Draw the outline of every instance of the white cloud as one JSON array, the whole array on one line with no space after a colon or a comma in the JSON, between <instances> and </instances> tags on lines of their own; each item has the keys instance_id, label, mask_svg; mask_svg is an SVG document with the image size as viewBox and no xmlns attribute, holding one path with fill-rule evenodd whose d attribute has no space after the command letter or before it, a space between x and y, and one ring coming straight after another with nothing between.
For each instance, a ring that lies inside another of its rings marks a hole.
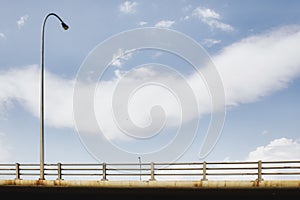
<instances>
[{"instance_id":1,"label":"white cloud","mask_svg":"<svg viewBox=\"0 0 300 200\"><path fill-rule=\"evenodd\" d=\"M6 35L4 33L0 32L0 39L6 39Z\"/></svg>"},{"instance_id":2,"label":"white cloud","mask_svg":"<svg viewBox=\"0 0 300 200\"><path fill-rule=\"evenodd\" d=\"M299 175L287 174L293 172L299 173L299 163L295 162L281 162L284 161L299 161L300 157L300 139L290 139L283 137L284 138L275 139L271 141L267 145L257 147L255 150L250 152L245 159L241 160L233 160L227 157L223 161L228 164L208 165L208 167L229 168L240 168L240 169L232 171L231 172L244 173L248 173L249 175L230 175L226 176L226 180L255 180L259 177L256 175L250 175L252 173L257 173L258 161L261 160L262 162L263 171L262 178L265 180L292 180L299 179ZM209 180L215 179L216 180L224 179L224 176L208 176ZM219 173L231 173L230 170L218 170L218 172L214 170L214 172ZM275 173L288 173L280 175ZM295 168L288 168L290 167L297 167ZM251 168L256 168L254 169L250 169ZM248 167L249 169L246 169Z\"/></svg>"},{"instance_id":3,"label":"white cloud","mask_svg":"<svg viewBox=\"0 0 300 200\"><path fill-rule=\"evenodd\" d=\"M252 161L256 161L260 160L265 161L269 161L290 160L299 160L300 158L300 141L286 138L280 138L272 141L268 144L266 146L262 146L258 147L253 151L249 153L247 160Z\"/></svg>"},{"instance_id":4,"label":"white cloud","mask_svg":"<svg viewBox=\"0 0 300 200\"><path fill-rule=\"evenodd\" d=\"M231 25L224 23L220 21L221 17L218 13L211 9L202 7L197 7L197 8L193 10L192 15L198 18L204 23L208 25L212 28L216 28L221 30L223 31L230 32L234 30L234 29Z\"/></svg>"},{"instance_id":5,"label":"white cloud","mask_svg":"<svg viewBox=\"0 0 300 200\"><path fill-rule=\"evenodd\" d=\"M127 14L132 14L136 12L137 2L127 1L123 2L119 7L119 9L122 13Z\"/></svg>"},{"instance_id":6,"label":"white cloud","mask_svg":"<svg viewBox=\"0 0 300 200\"><path fill-rule=\"evenodd\" d=\"M148 22L142 21L138 23L139 26L143 26L148 24Z\"/></svg>"},{"instance_id":7,"label":"white cloud","mask_svg":"<svg viewBox=\"0 0 300 200\"><path fill-rule=\"evenodd\" d=\"M212 47L213 45L221 43L221 40L219 40L208 38L209 39L205 39L203 42L204 45L208 47Z\"/></svg>"},{"instance_id":8,"label":"white cloud","mask_svg":"<svg viewBox=\"0 0 300 200\"><path fill-rule=\"evenodd\" d=\"M125 61L129 60L132 56L132 52L124 51L123 49L119 48L117 52L114 54L113 55L113 56L112 60L111 65L121 68L119 67L122 67L124 61Z\"/></svg>"},{"instance_id":9,"label":"white cloud","mask_svg":"<svg viewBox=\"0 0 300 200\"><path fill-rule=\"evenodd\" d=\"M167 20L163 20L158 22L155 24L155 27L162 28L170 28L175 22L176 21Z\"/></svg>"},{"instance_id":10,"label":"white cloud","mask_svg":"<svg viewBox=\"0 0 300 200\"><path fill-rule=\"evenodd\" d=\"M190 19L190 17L191 16L187 15L182 18L180 19L186 21Z\"/></svg>"},{"instance_id":11,"label":"white cloud","mask_svg":"<svg viewBox=\"0 0 300 200\"><path fill-rule=\"evenodd\" d=\"M246 38L227 47L217 55L212 57L215 64L219 71L222 78L226 96L226 101L228 106L236 105L243 103L247 103L259 100L263 97L288 86L289 83L300 74L300 58L297 52L300 51L300 45L296 45L300 43L300 26L288 26L270 31L266 33Z\"/></svg>"},{"instance_id":12,"label":"white cloud","mask_svg":"<svg viewBox=\"0 0 300 200\"><path fill-rule=\"evenodd\" d=\"M95 110L100 112L96 112L97 119L104 133L110 133L105 137L112 139L130 139L129 137L125 137L116 124L116 120L113 115L112 105L113 97L114 99L115 88L122 79L122 92L131 91L132 93L130 99L124 99L120 100L119 104L128 104L128 111L131 119L136 126L145 127L151 124L151 117L150 115L152 107L158 105L163 108L166 116L166 122L165 127L177 127L181 120L182 120L180 115L181 109L177 97L169 90L154 83L158 83L167 82L170 87L180 88L182 85L182 81L171 75L169 75L163 72L152 70L150 63L149 66L142 67L131 71L131 76L127 77L122 77L122 75L118 74L118 80L104 82L102 88L97 90L95 97L97 104L95 104ZM196 108L191 108L188 112L189 116L185 116L184 123L195 117ZM131 128L124 123L122 127L129 131ZM145 82L150 84L141 85L137 83ZM139 88L134 91L130 90L130 88ZM129 121L124 118L123 120Z\"/></svg>"},{"instance_id":13,"label":"white cloud","mask_svg":"<svg viewBox=\"0 0 300 200\"><path fill-rule=\"evenodd\" d=\"M11 102L16 102L20 103L23 107L34 115L34 116L39 117L39 104L40 106L39 97L40 86L39 79L39 70L37 65L32 65L21 68L9 70L4 72L0 72L0 112L5 112L7 108L7 103L12 104ZM56 127L73 127L72 104L72 96L73 82L69 80L65 80L57 76L50 73L45 73L45 115L46 125L50 125Z\"/></svg>"},{"instance_id":14,"label":"white cloud","mask_svg":"<svg viewBox=\"0 0 300 200\"><path fill-rule=\"evenodd\" d=\"M117 68L114 72L115 76L119 79L122 78L123 74L121 73L123 72L118 69Z\"/></svg>"},{"instance_id":15,"label":"white cloud","mask_svg":"<svg viewBox=\"0 0 300 200\"><path fill-rule=\"evenodd\" d=\"M277 173L284 173L299 172L298 168L287 168L287 166L293 167L298 167L300 163L275 163L273 162L280 161L296 161L300 160L300 139L291 139L283 137L284 138L274 139L268 144L264 146L259 146L253 151L248 154L246 161L250 161L250 162L254 161L256 162L260 160L263 162L263 168L263 173L270 173L267 175L263 175L262 179L274 179L276 180L281 179L290 180L295 179L299 180L299 176L291 174L279 175L274 175ZM269 161L273 163L264 163ZM269 174L273 172L273 175Z\"/></svg>"},{"instance_id":16,"label":"white cloud","mask_svg":"<svg viewBox=\"0 0 300 200\"><path fill-rule=\"evenodd\" d=\"M256 101L263 97L288 86L288 83L300 75L300 59L298 53L300 49L300 27L289 26L263 34L247 38L240 41L229 46L217 55L213 56L212 59L218 69L224 84L227 106L236 106L240 104ZM37 65L34 65L0 72L0 111L5 112L6 107L9 103L12 105L17 102L34 115L39 118L39 69ZM73 117L73 92L74 80L67 80L46 71L45 92L45 111L46 125L74 128ZM154 105L162 105L166 112L166 116L169 120L167 124L171 127L176 126L179 121L180 117L178 113L178 103L170 91L164 89L154 85L149 87L143 87L138 90L133 97L130 106L132 118L139 124L143 126L149 122L149 109ZM116 84L127 72L116 69L114 79L107 81L103 81L103 90L100 98L96 92L95 96L98 108L104 105L109 106L97 110L102 111L96 114L104 122L103 128L110 134L110 138L118 138L117 132L117 128L112 117L111 102ZM191 86L199 103L200 113L192 111L184 118L183 124L201 115L210 113L211 101L205 83L196 74L186 77L186 80ZM158 71L154 70L150 67L147 67L132 71L132 77L126 77L127 89L137 85L142 80L153 80L157 82L164 80L174 87L180 88L182 84L176 77L167 75ZM120 51L116 52L115 58L117 59L125 55L124 50L120 49Z\"/></svg>"},{"instance_id":17,"label":"white cloud","mask_svg":"<svg viewBox=\"0 0 300 200\"><path fill-rule=\"evenodd\" d=\"M202 21L207 24L211 27L219 29L223 31L230 32L234 30L234 29L231 25L227 24L224 23L217 20L209 19L210 20L206 19L203 19Z\"/></svg>"},{"instance_id":18,"label":"white cloud","mask_svg":"<svg viewBox=\"0 0 300 200\"><path fill-rule=\"evenodd\" d=\"M188 21L190 18L191 20L191 16L187 15L183 16L185 17L180 17L180 21Z\"/></svg>"},{"instance_id":19,"label":"white cloud","mask_svg":"<svg viewBox=\"0 0 300 200\"><path fill-rule=\"evenodd\" d=\"M29 16L30 15L23 15L25 16L21 16L19 20L17 22L18 28L20 29L24 26L26 21L28 20Z\"/></svg>"},{"instance_id":20,"label":"white cloud","mask_svg":"<svg viewBox=\"0 0 300 200\"><path fill-rule=\"evenodd\" d=\"M220 19L220 15L213 10L208 8L198 7L193 11L193 14L199 17L199 18L212 19Z\"/></svg>"}]
</instances>

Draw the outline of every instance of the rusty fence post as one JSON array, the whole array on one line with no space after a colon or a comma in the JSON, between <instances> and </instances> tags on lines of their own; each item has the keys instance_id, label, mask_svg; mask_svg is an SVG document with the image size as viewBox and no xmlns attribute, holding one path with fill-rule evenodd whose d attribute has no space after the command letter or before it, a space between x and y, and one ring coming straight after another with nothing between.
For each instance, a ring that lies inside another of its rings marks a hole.
<instances>
[{"instance_id":1,"label":"rusty fence post","mask_svg":"<svg viewBox=\"0 0 300 200\"><path fill-rule=\"evenodd\" d=\"M59 163L57 163L57 171L58 175L57 180L62 180L62 165L59 161Z\"/></svg>"},{"instance_id":2,"label":"rusty fence post","mask_svg":"<svg viewBox=\"0 0 300 200\"><path fill-rule=\"evenodd\" d=\"M103 181L107 180L106 175L107 175L106 172L106 165L105 161L102 165L102 180L105 180Z\"/></svg>"},{"instance_id":3,"label":"rusty fence post","mask_svg":"<svg viewBox=\"0 0 300 200\"><path fill-rule=\"evenodd\" d=\"M150 173L151 177L150 176L150 181L155 181L155 176L154 178L155 173L154 162L151 162L151 169Z\"/></svg>"},{"instance_id":4,"label":"rusty fence post","mask_svg":"<svg viewBox=\"0 0 300 200\"><path fill-rule=\"evenodd\" d=\"M262 178L262 162L260 159L258 162L258 176L257 180L260 181L264 180Z\"/></svg>"},{"instance_id":5,"label":"rusty fence post","mask_svg":"<svg viewBox=\"0 0 300 200\"><path fill-rule=\"evenodd\" d=\"M201 180L204 181L206 181L207 180L206 175L207 175L206 172L206 161L204 161L203 164L203 176Z\"/></svg>"},{"instance_id":6,"label":"rusty fence post","mask_svg":"<svg viewBox=\"0 0 300 200\"><path fill-rule=\"evenodd\" d=\"M14 179L19 180L20 178L20 165L21 164L17 163L15 165L16 174L16 178Z\"/></svg>"}]
</instances>

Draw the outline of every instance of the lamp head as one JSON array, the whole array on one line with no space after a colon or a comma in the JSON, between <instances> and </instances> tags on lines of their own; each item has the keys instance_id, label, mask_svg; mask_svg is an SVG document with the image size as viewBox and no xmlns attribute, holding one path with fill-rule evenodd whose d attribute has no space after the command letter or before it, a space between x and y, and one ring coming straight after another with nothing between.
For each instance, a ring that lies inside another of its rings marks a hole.
<instances>
[{"instance_id":1,"label":"lamp head","mask_svg":"<svg viewBox=\"0 0 300 200\"><path fill-rule=\"evenodd\" d=\"M68 30L69 26L63 22L61 24L64 29L64 30Z\"/></svg>"}]
</instances>

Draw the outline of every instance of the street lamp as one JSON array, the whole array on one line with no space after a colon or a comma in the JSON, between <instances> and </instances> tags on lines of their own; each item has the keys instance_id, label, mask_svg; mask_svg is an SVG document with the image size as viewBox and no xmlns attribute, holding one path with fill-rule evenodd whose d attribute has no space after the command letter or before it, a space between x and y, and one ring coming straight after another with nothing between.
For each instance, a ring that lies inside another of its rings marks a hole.
<instances>
[{"instance_id":1,"label":"street lamp","mask_svg":"<svg viewBox=\"0 0 300 200\"><path fill-rule=\"evenodd\" d=\"M50 16L55 16L61 23L61 24L65 31L66 30L69 28L68 25L63 22L63 21L57 14L53 13L49 13L44 19L41 32L41 75L40 102L40 178L38 179L43 180L45 179L44 174L44 33L46 21Z\"/></svg>"}]
</instances>

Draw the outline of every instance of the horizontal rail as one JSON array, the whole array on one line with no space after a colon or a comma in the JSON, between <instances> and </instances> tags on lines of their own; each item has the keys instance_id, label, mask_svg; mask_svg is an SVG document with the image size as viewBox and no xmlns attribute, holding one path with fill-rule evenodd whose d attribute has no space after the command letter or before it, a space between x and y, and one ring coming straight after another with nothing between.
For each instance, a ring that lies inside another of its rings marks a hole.
<instances>
[{"instance_id":1,"label":"horizontal rail","mask_svg":"<svg viewBox=\"0 0 300 200\"><path fill-rule=\"evenodd\" d=\"M126 180L156 180L162 178L161 180L165 180L169 177L176 178L182 180L188 180L192 179L203 180L213 179L217 177L220 180L228 180L233 178L248 179L253 179L260 181L266 178L286 179L288 178L300 180L300 161L259 161L255 162L188 162L168 163L156 163L152 162L148 163L45 163L44 168L46 179L56 179L60 180L65 179L81 179L84 175L87 180L89 179L108 180L114 178L118 180L122 180L122 177L126 177ZM12 164L0 163L0 179L38 179L40 174L39 164L18 163Z\"/></svg>"}]
</instances>

